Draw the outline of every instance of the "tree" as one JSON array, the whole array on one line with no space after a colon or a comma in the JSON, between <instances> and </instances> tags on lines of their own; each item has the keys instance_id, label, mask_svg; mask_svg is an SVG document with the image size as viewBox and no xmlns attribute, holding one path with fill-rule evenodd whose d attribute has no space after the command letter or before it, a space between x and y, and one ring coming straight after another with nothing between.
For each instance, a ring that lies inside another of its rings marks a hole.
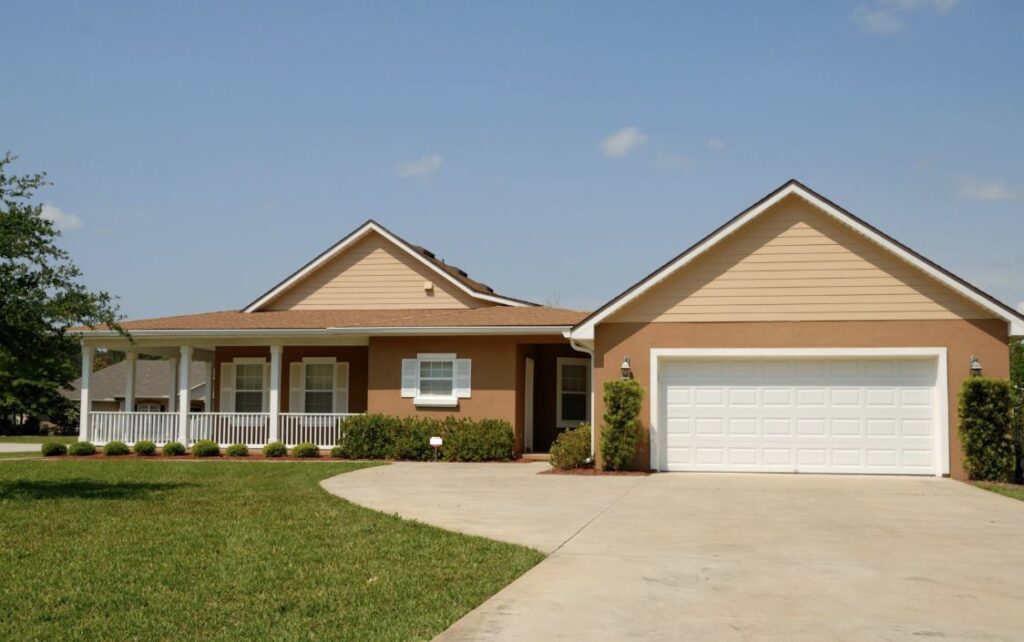
<instances>
[{"instance_id":1,"label":"tree","mask_svg":"<svg viewBox=\"0 0 1024 642\"><path fill-rule=\"evenodd\" d=\"M604 424L601 431L601 452L603 469L614 471L630 469L633 465L639 443L642 436L642 427L638 418L640 413L644 390L636 380L608 380L604 385L604 397L605 411L603 415Z\"/></svg>"},{"instance_id":2,"label":"tree","mask_svg":"<svg viewBox=\"0 0 1024 642\"><path fill-rule=\"evenodd\" d=\"M1010 344L1010 379L1013 396L1013 430L1016 454L1016 464L1015 477L1019 482L1024 476L1024 339L1013 339Z\"/></svg>"},{"instance_id":3,"label":"tree","mask_svg":"<svg viewBox=\"0 0 1024 642\"><path fill-rule=\"evenodd\" d=\"M42 217L42 203L32 203L35 192L48 184L45 173L26 175L7 174L16 157L7 152L0 161L0 310L0 416L9 421L20 415L38 416L66 412L66 403L59 391L68 387L78 372L78 341L67 334L68 328L75 325L95 326L105 324L120 331L117 308L107 292L92 292L79 282L81 274L66 252L55 245L60 233L52 222Z\"/></svg>"}]
</instances>

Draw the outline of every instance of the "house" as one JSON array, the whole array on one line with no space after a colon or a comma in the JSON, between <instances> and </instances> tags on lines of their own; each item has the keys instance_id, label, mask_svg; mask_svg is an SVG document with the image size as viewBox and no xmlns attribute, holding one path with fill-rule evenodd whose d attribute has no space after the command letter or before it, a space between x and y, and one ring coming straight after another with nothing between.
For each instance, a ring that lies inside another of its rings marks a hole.
<instances>
[{"instance_id":1,"label":"house","mask_svg":"<svg viewBox=\"0 0 1024 642\"><path fill-rule=\"evenodd\" d=\"M105 412L123 411L129 407L138 412L174 412L177 393L177 365L169 360L137 360L138 353L134 352L129 358L90 373L90 394L91 410ZM206 369L202 363L194 362L190 374L190 409L194 412L201 412L211 399L211 390L206 387ZM81 378L75 380L70 388L62 391L64 397L74 402L79 402L81 398ZM127 398L132 398L133 402L126 403Z\"/></svg>"},{"instance_id":2,"label":"house","mask_svg":"<svg viewBox=\"0 0 1024 642\"><path fill-rule=\"evenodd\" d=\"M137 349L180 357L179 394L185 399L192 359L212 364L215 380L212 412L192 413L180 407L178 421L156 437L195 439L199 435L258 444L271 440L333 442L345 413L427 414L501 418L513 423L518 451L546 451L559 430L602 416L602 384L624 376L635 378L646 391L642 416L647 435L636 463L655 470L913 474L964 476L956 424L957 389L972 372L1008 376L1008 338L1024 334L1023 316L796 181L789 181L591 314L546 307L498 294L420 247L409 244L371 220L241 310L126 322ZM83 331L83 401L89 397L87 365L96 346L124 349L128 341L107 329ZM105 426L127 425L129 413L108 413ZM593 430L594 452L599 453L600 425ZM82 413L83 436L93 419Z\"/></svg>"}]
</instances>

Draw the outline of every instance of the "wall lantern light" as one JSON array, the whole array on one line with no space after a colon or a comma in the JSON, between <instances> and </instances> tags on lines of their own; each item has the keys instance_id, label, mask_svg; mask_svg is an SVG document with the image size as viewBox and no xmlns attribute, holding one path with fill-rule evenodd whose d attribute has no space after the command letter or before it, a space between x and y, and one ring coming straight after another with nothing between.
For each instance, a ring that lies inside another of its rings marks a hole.
<instances>
[{"instance_id":1,"label":"wall lantern light","mask_svg":"<svg viewBox=\"0 0 1024 642\"><path fill-rule=\"evenodd\" d=\"M980 362L976 356L972 355L970 362L970 369L971 375L976 377L982 375L982 366Z\"/></svg>"},{"instance_id":2,"label":"wall lantern light","mask_svg":"<svg viewBox=\"0 0 1024 642\"><path fill-rule=\"evenodd\" d=\"M630 360L628 356L625 356L620 366L622 379L629 379L632 377Z\"/></svg>"}]
</instances>

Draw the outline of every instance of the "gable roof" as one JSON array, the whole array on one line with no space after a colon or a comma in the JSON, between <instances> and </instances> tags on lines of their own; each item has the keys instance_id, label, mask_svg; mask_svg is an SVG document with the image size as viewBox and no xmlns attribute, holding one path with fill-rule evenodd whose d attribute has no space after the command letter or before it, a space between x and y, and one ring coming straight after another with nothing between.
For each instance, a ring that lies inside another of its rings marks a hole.
<instances>
[{"instance_id":1,"label":"gable roof","mask_svg":"<svg viewBox=\"0 0 1024 642\"><path fill-rule=\"evenodd\" d=\"M496 294L491 287L470 278L466 272L457 267L449 265L425 248L410 244L371 219L300 268L244 308L242 312L249 313L258 311L271 301L370 233L377 233L418 261L450 282L463 292L475 298L500 305L511 306L534 306L538 304L527 301Z\"/></svg>"},{"instance_id":2,"label":"gable roof","mask_svg":"<svg viewBox=\"0 0 1024 642\"><path fill-rule=\"evenodd\" d=\"M167 360L138 359L136 363L136 374L135 395L137 399L167 399L171 381L171 362ZM90 396L93 401L109 401L124 398L128 375L128 361L121 361L91 373L90 378ZM190 391L190 399L201 399L206 377L205 363L193 361L190 372L190 382L195 382ZM68 399L79 400L81 396L81 378L72 381L72 387L61 391L62 395Z\"/></svg>"},{"instance_id":3,"label":"gable roof","mask_svg":"<svg viewBox=\"0 0 1024 642\"><path fill-rule=\"evenodd\" d=\"M570 335L573 340L593 341L595 326L609 317L746 225L786 197L794 195L803 199L840 223L849 227L898 257L1009 324L1009 335L1014 336L1024 335L1024 315L935 263L794 179L791 179L629 288L624 291L589 315L573 328Z\"/></svg>"}]
</instances>

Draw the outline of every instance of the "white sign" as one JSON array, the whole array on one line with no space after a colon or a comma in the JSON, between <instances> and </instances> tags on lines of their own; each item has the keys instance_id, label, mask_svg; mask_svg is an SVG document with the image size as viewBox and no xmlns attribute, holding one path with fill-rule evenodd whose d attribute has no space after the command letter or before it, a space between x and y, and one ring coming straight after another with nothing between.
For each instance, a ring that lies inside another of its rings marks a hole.
<instances>
[{"instance_id":1,"label":"white sign","mask_svg":"<svg viewBox=\"0 0 1024 642\"><path fill-rule=\"evenodd\" d=\"M438 436L431 436L429 442L430 446L433 448L440 448L442 445L442 438Z\"/></svg>"}]
</instances>

